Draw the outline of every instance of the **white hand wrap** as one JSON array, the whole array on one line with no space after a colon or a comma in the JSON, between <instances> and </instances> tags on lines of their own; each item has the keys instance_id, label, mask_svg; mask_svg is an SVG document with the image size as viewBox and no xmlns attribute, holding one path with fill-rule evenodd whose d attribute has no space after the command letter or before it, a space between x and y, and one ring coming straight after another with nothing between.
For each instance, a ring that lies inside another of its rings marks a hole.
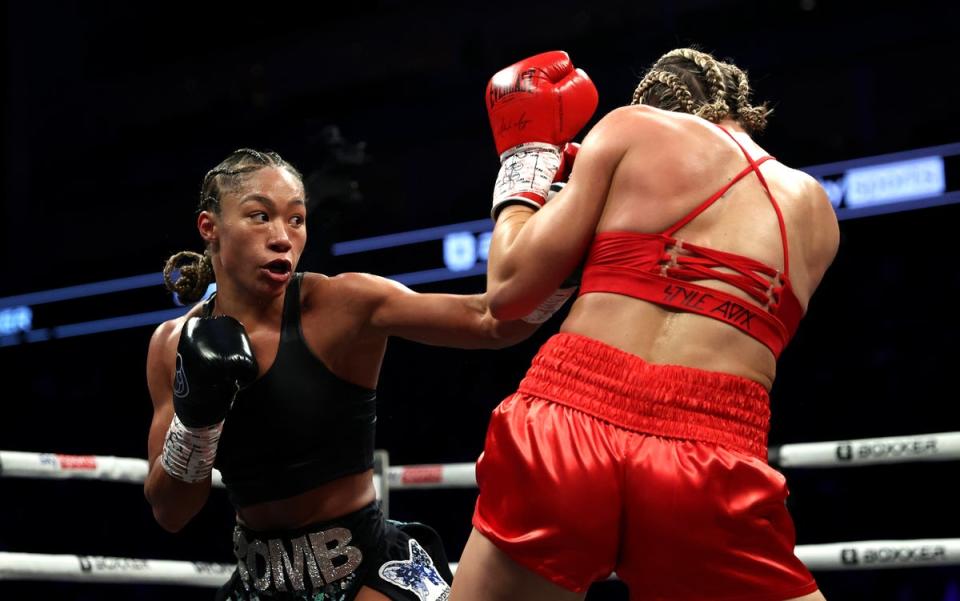
<instances>
[{"instance_id":1,"label":"white hand wrap","mask_svg":"<svg viewBox=\"0 0 960 601\"><path fill-rule=\"evenodd\" d=\"M522 318L522 321L533 324L539 324L548 320L556 311L560 309L576 290L576 286L567 288L561 288L556 291L539 305L536 309L526 316Z\"/></svg>"},{"instance_id":2,"label":"white hand wrap","mask_svg":"<svg viewBox=\"0 0 960 601\"><path fill-rule=\"evenodd\" d=\"M550 186L560 166L561 160L561 151L559 147L544 143L533 142L518 145L504 152L501 158L501 166L495 185L493 195L493 204L491 214L495 221L500 209L510 204L520 203L530 206L536 210L543 206L549 193Z\"/></svg>"},{"instance_id":3,"label":"white hand wrap","mask_svg":"<svg viewBox=\"0 0 960 601\"><path fill-rule=\"evenodd\" d=\"M195 483L210 477L213 467L223 422L206 427L190 428L185 426L175 414L165 439L160 461L162 467L173 478L189 483Z\"/></svg>"}]
</instances>

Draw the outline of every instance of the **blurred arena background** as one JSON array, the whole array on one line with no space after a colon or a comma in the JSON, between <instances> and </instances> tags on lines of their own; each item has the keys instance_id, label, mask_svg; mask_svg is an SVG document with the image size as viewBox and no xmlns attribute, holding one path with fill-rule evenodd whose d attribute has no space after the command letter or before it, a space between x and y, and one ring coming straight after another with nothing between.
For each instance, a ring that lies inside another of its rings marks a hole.
<instances>
[{"instance_id":1,"label":"blurred arena background","mask_svg":"<svg viewBox=\"0 0 960 601\"><path fill-rule=\"evenodd\" d=\"M305 5L208 3L6 3L2 271L0 302L0 450L144 457L151 409L143 371L152 317L180 310L158 283L73 299L21 295L137 276L155 277L172 251L201 248L193 213L202 176L229 152L241 146L277 150L306 175L310 200L309 241L300 269L332 274L355 270L407 277L416 290L471 293L483 290L483 225L471 224L461 236L348 253L343 242L486 219L497 161L484 108L483 89L494 71L532 53L563 48L588 72L600 91L600 115L627 102L642 70L670 48L694 45L748 69L757 95L775 109L761 144L790 167L819 165L960 143L956 4L936 2L846 2L839 0L730 0L462 3L379 1ZM784 353L773 395L771 444L960 431L957 383L960 281L956 240L960 209L960 154L942 156L943 190L923 201L857 211L844 196L842 167L823 175L844 215L840 252L791 347ZM233 515L222 490L181 534L167 534L155 524L140 487L132 484L0 478L0 550L228 562ZM539 345L559 326L557 316L529 340L504 352L441 350L396 340L389 347L379 388L378 448L388 449L393 465L474 461L481 448L489 411L514 388ZM960 537L956 461L832 470L786 469L799 543ZM960 601L960 566L816 573L827 599ZM390 499L391 518L427 521L439 530L453 559L466 541L475 490L397 492ZM212 588L0 581L0 599L212 599ZM598 583L589 600L627 599L619 583Z\"/></svg>"}]
</instances>

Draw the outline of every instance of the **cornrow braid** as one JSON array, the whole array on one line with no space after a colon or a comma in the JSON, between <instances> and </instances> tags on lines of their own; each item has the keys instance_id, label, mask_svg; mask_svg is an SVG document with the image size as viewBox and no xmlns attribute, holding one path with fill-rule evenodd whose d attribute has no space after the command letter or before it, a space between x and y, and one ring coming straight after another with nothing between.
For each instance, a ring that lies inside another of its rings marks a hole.
<instances>
[{"instance_id":1,"label":"cornrow braid","mask_svg":"<svg viewBox=\"0 0 960 601\"><path fill-rule=\"evenodd\" d=\"M302 176L294 167L275 152L269 151L259 151L247 148L241 148L232 153L218 165L206 173L202 184L198 211L209 210L219 213L220 207L220 197L224 189L232 189L242 181L243 176L265 167L284 167L302 181Z\"/></svg>"},{"instance_id":2,"label":"cornrow braid","mask_svg":"<svg viewBox=\"0 0 960 601\"><path fill-rule=\"evenodd\" d=\"M723 63L723 67L736 82L737 89L736 104L736 114L739 120L750 133L763 131L767 123L767 117L771 111L765 105L755 106L751 105L749 98L751 91L746 73L735 65Z\"/></svg>"},{"instance_id":3,"label":"cornrow braid","mask_svg":"<svg viewBox=\"0 0 960 601\"><path fill-rule=\"evenodd\" d=\"M727 118L734 118L750 133L762 131L766 126L767 118L772 111L764 104L756 106L750 104L751 91L746 73L734 65L717 60L711 55L692 48L681 48L670 51L661 57L651 66L633 93L631 104L646 104L666 110L689 113L717 123Z\"/></svg>"},{"instance_id":4,"label":"cornrow braid","mask_svg":"<svg viewBox=\"0 0 960 601\"><path fill-rule=\"evenodd\" d=\"M634 92L631 104L638 104L642 102L647 91L657 84L661 84L669 90L659 92L660 101L671 101L670 96L681 105L685 112L694 113L696 109L696 105L690 90L676 74L666 71L651 69L637 87Z\"/></svg>"},{"instance_id":5,"label":"cornrow braid","mask_svg":"<svg viewBox=\"0 0 960 601\"><path fill-rule=\"evenodd\" d=\"M682 58L692 62L701 69L708 84L709 101L691 113L715 123L719 122L730 113L730 107L726 101L727 97L723 71L718 63L711 55L689 48L681 48L669 52L659 60L658 64L668 59L676 57Z\"/></svg>"},{"instance_id":6,"label":"cornrow braid","mask_svg":"<svg viewBox=\"0 0 960 601\"><path fill-rule=\"evenodd\" d=\"M165 285L168 290L177 294L184 303L193 303L199 301L205 293L210 283L214 282L214 275L211 258L209 252L199 253L188 251L183 251L175 254L168 259L163 269L163 276ZM178 273L176 280L172 278Z\"/></svg>"}]
</instances>

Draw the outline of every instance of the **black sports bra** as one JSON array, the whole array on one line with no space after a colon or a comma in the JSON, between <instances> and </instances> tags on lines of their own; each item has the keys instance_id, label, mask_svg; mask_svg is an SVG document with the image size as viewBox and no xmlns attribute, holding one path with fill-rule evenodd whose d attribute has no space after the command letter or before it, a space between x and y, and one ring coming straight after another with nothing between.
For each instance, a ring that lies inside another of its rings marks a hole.
<instances>
[{"instance_id":1,"label":"black sports bra","mask_svg":"<svg viewBox=\"0 0 960 601\"><path fill-rule=\"evenodd\" d=\"M231 502L237 507L291 497L338 478L372 469L373 464L376 391L342 380L331 372L308 348L303 337L300 321L300 290L303 273L295 273L286 291L278 352L274 363L266 373L252 384L238 393L225 421L219 444L215 465L220 471ZM205 314L212 312L212 298L203 309Z\"/></svg>"}]
</instances>

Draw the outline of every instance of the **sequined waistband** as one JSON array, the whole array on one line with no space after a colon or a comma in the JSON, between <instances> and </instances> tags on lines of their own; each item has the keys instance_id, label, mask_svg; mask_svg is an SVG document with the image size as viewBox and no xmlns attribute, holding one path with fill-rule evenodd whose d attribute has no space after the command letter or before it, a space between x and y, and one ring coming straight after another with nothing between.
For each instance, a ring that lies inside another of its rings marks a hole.
<instances>
[{"instance_id":1,"label":"sequined waistband","mask_svg":"<svg viewBox=\"0 0 960 601\"><path fill-rule=\"evenodd\" d=\"M235 527L233 535L234 554L237 559L237 571L241 581L248 590L263 593L290 592L324 592L332 595L350 587L357 578L356 573L364 558L364 550L369 552L371 543L380 539L383 531L383 518L378 504L374 503L356 512L339 519L287 532L266 533L253 531L239 524Z\"/></svg>"},{"instance_id":2,"label":"sequined waistband","mask_svg":"<svg viewBox=\"0 0 960 601\"><path fill-rule=\"evenodd\" d=\"M675 365L651 364L636 356L591 338L569 333L560 333L550 338L540 350L519 387L519 392L568 406L627 429L667 437L695 440L722 445L765 459L769 421L769 399L766 389L758 383L738 376Z\"/></svg>"}]
</instances>

